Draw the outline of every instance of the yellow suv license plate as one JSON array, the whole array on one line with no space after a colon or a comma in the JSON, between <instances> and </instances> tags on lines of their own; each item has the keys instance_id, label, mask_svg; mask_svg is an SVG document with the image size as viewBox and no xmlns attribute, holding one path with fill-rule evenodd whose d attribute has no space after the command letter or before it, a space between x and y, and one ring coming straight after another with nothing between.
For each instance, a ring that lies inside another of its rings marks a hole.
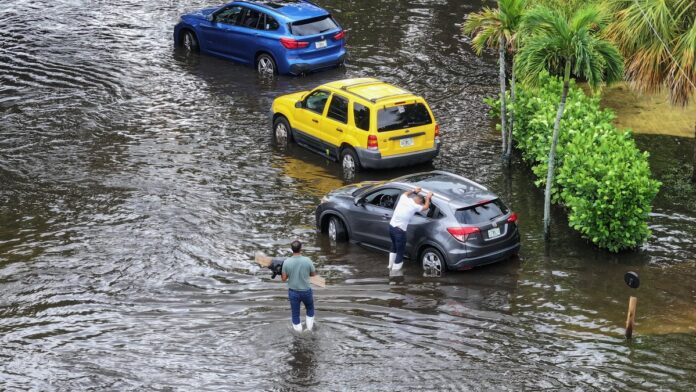
<instances>
[{"instance_id":1,"label":"yellow suv license plate","mask_svg":"<svg viewBox=\"0 0 696 392\"><path fill-rule=\"evenodd\" d=\"M406 138L400 140L400 146L403 147L409 147L414 145L414 142L413 138Z\"/></svg>"},{"instance_id":2,"label":"yellow suv license plate","mask_svg":"<svg viewBox=\"0 0 696 392\"><path fill-rule=\"evenodd\" d=\"M316 48L318 49L327 47L327 41L325 40L321 40L323 41L317 41L316 44Z\"/></svg>"},{"instance_id":3,"label":"yellow suv license plate","mask_svg":"<svg viewBox=\"0 0 696 392\"><path fill-rule=\"evenodd\" d=\"M495 238L501 236L501 229L499 228L495 228L488 230L488 237L491 238Z\"/></svg>"}]
</instances>

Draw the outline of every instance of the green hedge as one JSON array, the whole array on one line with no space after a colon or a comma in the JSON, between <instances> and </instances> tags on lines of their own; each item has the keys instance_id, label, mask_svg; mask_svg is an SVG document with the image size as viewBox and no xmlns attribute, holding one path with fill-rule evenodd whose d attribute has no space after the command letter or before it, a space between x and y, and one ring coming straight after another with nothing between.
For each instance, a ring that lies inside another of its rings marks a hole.
<instances>
[{"instance_id":1,"label":"green hedge","mask_svg":"<svg viewBox=\"0 0 696 392\"><path fill-rule=\"evenodd\" d=\"M629 131L620 132L612 124L614 117L612 112L600 109L599 97L590 97L572 83L562 121L557 154L557 169L552 191L553 201L564 205L568 212L570 226L598 246L614 252L634 248L645 242L650 235L647 223L653 200L659 191L660 183L652 178L648 162L648 153L639 151ZM515 120L514 137L517 146L537 177L536 186L544 186L546 178L547 163L554 122L562 88L562 80L545 74L541 78L540 88L518 87L516 101L514 105ZM488 101L493 113L499 115L497 102Z\"/></svg>"}]
</instances>

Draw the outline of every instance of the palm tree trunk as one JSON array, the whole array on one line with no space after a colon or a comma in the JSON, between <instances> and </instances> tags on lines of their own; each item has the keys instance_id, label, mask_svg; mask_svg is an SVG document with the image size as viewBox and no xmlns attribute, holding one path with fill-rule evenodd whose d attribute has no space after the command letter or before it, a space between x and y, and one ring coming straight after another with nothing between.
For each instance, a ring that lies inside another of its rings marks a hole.
<instances>
[{"instance_id":1,"label":"palm tree trunk","mask_svg":"<svg viewBox=\"0 0 696 392\"><path fill-rule=\"evenodd\" d=\"M515 90L516 80L515 63L514 56L513 54L512 63L511 90L511 94L510 99L513 104L513 110L509 111L509 119L507 141L506 154L506 158L509 164L512 151L512 146L514 122L514 105L516 98L516 92Z\"/></svg>"},{"instance_id":2,"label":"palm tree trunk","mask_svg":"<svg viewBox=\"0 0 696 392\"><path fill-rule=\"evenodd\" d=\"M566 60L565 68L563 89L560 103L558 108L557 115L555 120L551 146L548 161L548 168L545 191L544 206L544 236L547 241L550 237L550 227L551 219L550 215L551 203L551 194L555 168L556 149L558 142L560 130L560 124L563 114L569 89L570 69L570 62Z\"/></svg>"},{"instance_id":3,"label":"palm tree trunk","mask_svg":"<svg viewBox=\"0 0 696 392\"><path fill-rule=\"evenodd\" d=\"M693 157L693 161L692 159L693 165L693 171L691 180L692 184L696 184L696 125L695 123L694 130L694 138ZM696 6L696 1L694 4L695 8Z\"/></svg>"},{"instance_id":4,"label":"palm tree trunk","mask_svg":"<svg viewBox=\"0 0 696 392\"><path fill-rule=\"evenodd\" d=\"M505 156L506 142L506 130L507 132L506 123L507 116L506 103L506 83L505 60L505 37L501 34L499 38L499 74L500 90L501 112L501 123L502 145L502 155Z\"/></svg>"}]
</instances>

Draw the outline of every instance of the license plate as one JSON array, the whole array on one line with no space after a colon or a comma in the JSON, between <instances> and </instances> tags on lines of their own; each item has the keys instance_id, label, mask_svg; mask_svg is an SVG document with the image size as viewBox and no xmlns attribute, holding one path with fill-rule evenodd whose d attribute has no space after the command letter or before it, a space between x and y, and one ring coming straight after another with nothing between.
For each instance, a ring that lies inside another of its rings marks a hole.
<instances>
[{"instance_id":1,"label":"license plate","mask_svg":"<svg viewBox=\"0 0 696 392\"><path fill-rule=\"evenodd\" d=\"M501 234L501 229L499 228L495 228L488 230L488 237L491 238L499 237Z\"/></svg>"},{"instance_id":2,"label":"license plate","mask_svg":"<svg viewBox=\"0 0 696 392\"><path fill-rule=\"evenodd\" d=\"M316 44L316 48L318 49L327 47L327 41L325 40L321 41L317 41Z\"/></svg>"},{"instance_id":3,"label":"license plate","mask_svg":"<svg viewBox=\"0 0 696 392\"><path fill-rule=\"evenodd\" d=\"M400 140L400 146L403 147L408 147L413 146L414 143L413 138L406 138Z\"/></svg>"}]
</instances>

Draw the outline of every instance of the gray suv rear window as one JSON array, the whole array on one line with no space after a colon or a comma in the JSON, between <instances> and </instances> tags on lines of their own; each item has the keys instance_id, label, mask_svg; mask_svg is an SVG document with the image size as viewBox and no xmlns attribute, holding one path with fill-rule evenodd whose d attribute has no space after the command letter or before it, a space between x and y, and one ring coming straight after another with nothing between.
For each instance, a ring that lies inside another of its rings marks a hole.
<instances>
[{"instance_id":1,"label":"gray suv rear window","mask_svg":"<svg viewBox=\"0 0 696 392\"><path fill-rule=\"evenodd\" d=\"M510 210L498 199L496 199L487 203L475 206L457 210L455 214L457 221L462 224L475 225L482 223L487 223L496 218L507 214Z\"/></svg>"},{"instance_id":2,"label":"gray suv rear window","mask_svg":"<svg viewBox=\"0 0 696 392\"><path fill-rule=\"evenodd\" d=\"M291 31L293 35L302 36L318 35L338 28L338 26L329 14L321 17L295 22L291 24Z\"/></svg>"},{"instance_id":3,"label":"gray suv rear window","mask_svg":"<svg viewBox=\"0 0 696 392\"><path fill-rule=\"evenodd\" d=\"M379 110L378 113L378 132L383 132L403 129L411 127L427 125L432 123L432 119L427 109L423 103L415 103L396 106Z\"/></svg>"}]
</instances>

